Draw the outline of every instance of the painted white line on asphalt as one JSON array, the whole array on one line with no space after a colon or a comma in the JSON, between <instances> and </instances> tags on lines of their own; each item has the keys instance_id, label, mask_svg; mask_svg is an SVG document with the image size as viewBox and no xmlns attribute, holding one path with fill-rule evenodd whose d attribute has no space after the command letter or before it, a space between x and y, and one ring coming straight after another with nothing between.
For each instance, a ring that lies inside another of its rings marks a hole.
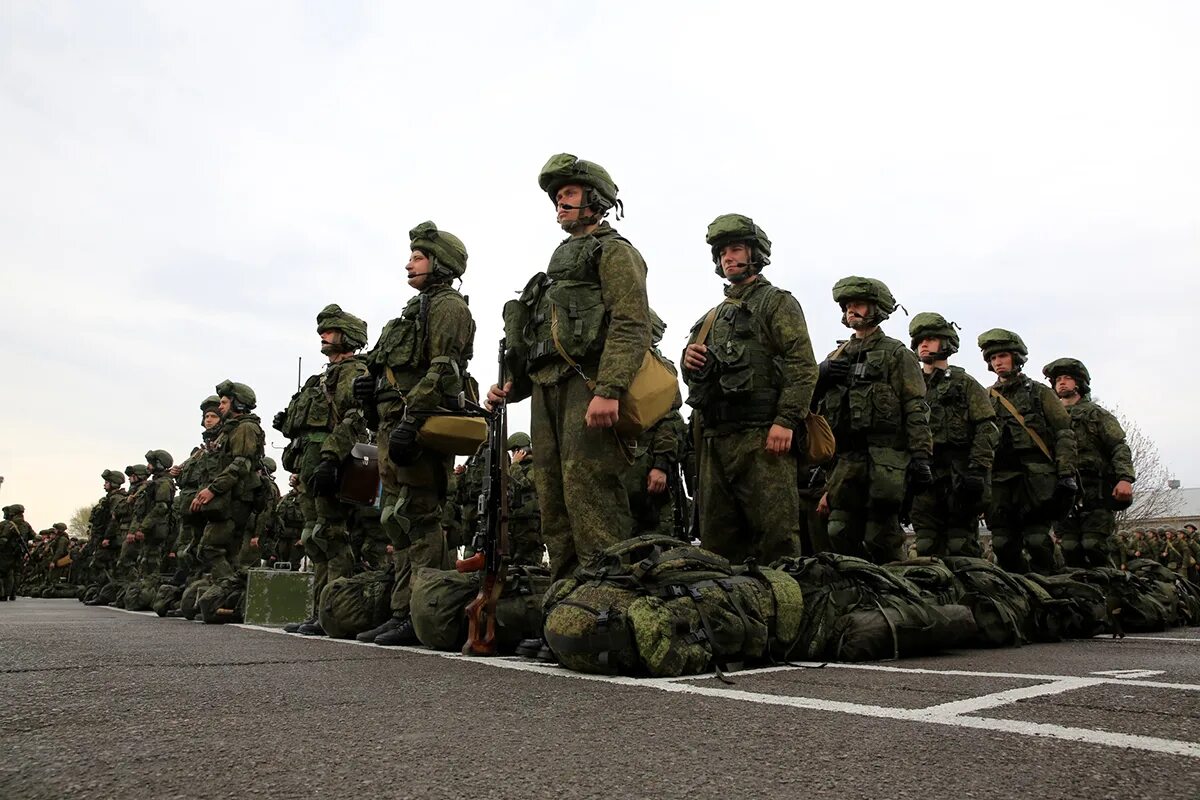
<instances>
[{"instance_id":1,"label":"painted white line on asphalt","mask_svg":"<svg viewBox=\"0 0 1200 800\"><path fill-rule=\"evenodd\" d=\"M922 710L940 714L961 715L998 707L1032 698L1059 694L1081 688L1104 684L1103 679L1081 678L1070 678L1032 686L1022 687L927 707Z\"/></svg>"},{"instance_id":2,"label":"painted white line on asphalt","mask_svg":"<svg viewBox=\"0 0 1200 800\"><path fill-rule=\"evenodd\" d=\"M1139 678L1147 678L1152 676L1166 674L1161 670L1135 669L1124 669L1120 670L1095 671L1089 674L1111 677L1136 679Z\"/></svg>"},{"instance_id":3,"label":"painted white line on asphalt","mask_svg":"<svg viewBox=\"0 0 1200 800\"><path fill-rule=\"evenodd\" d=\"M1135 635L1133 636L1127 636L1124 640L1120 639L1108 639L1108 641L1115 641L1117 642L1131 640L1162 641L1185 643L1200 644L1200 638L1154 636L1141 636Z\"/></svg>"}]
</instances>

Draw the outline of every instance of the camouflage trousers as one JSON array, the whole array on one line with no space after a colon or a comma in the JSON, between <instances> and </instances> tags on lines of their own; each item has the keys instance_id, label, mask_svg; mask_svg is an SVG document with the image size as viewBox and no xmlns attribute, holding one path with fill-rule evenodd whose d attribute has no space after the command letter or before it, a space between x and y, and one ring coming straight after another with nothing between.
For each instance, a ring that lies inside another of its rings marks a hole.
<instances>
[{"instance_id":1,"label":"camouflage trousers","mask_svg":"<svg viewBox=\"0 0 1200 800\"><path fill-rule=\"evenodd\" d=\"M313 497L303 488L298 502L305 518L305 525L301 534L302 546L313 567L314 577L313 585L314 609L318 607L319 599L325 586L337 578L352 576L354 569L354 558L351 550L347 522L351 510L349 506L331 497Z\"/></svg>"},{"instance_id":2,"label":"camouflage trousers","mask_svg":"<svg viewBox=\"0 0 1200 800\"><path fill-rule=\"evenodd\" d=\"M0 599L6 600L15 597L17 589L17 566L15 562L6 561L0 564Z\"/></svg>"},{"instance_id":3,"label":"camouflage trousers","mask_svg":"<svg viewBox=\"0 0 1200 800\"><path fill-rule=\"evenodd\" d=\"M1051 522L1039 503L1032 497L1023 476L993 477L991 504L985 518L992 533L992 546L997 565L1009 572L1024 573L1031 571L1047 575L1055 573L1053 540L1050 534Z\"/></svg>"},{"instance_id":4,"label":"camouflage trousers","mask_svg":"<svg viewBox=\"0 0 1200 800\"><path fill-rule=\"evenodd\" d=\"M513 564L539 566L543 565L543 558L545 550L542 539L540 517L518 517L509 519L509 548Z\"/></svg>"},{"instance_id":5,"label":"camouflage trousers","mask_svg":"<svg viewBox=\"0 0 1200 800\"><path fill-rule=\"evenodd\" d=\"M281 534L279 539L274 546L273 554L275 563L290 563L292 571L297 571L300 567L300 563L305 554L303 544L298 544L302 531L291 529L285 529Z\"/></svg>"},{"instance_id":6,"label":"camouflage trousers","mask_svg":"<svg viewBox=\"0 0 1200 800\"><path fill-rule=\"evenodd\" d=\"M834 552L864 558L878 565L903 558L903 535L898 515L904 498L908 454L889 448L873 447L864 452L858 451L839 453L828 478L827 491L831 511L828 523L828 535Z\"/></svg>"},{"instance_id":7,"label":"camouflage trousers","mask_svg":"<svg viewBox=\"0 0 1200 800\"><path fill-rule=\"evenodd\" d=\"M1060 539L1063 560L1067 567L1091 568L1114 566L1115 548L1114 544L1115 518L1113 512L1105 508L1076 511L1054 528Z\"/></svg>"},{"instance_id":8,"label":"camouflage trousers","mask_svg":"<svg viewBox=\"0 0 1200 800\"><path fill-rule=\"evenodd\" d=\"M543 538L549 552L552 581L567 577L593 554L630 537L634 527L623 474L631 465L614 430L586 427L586 411L593 395L582 379L573 376L553 385L534 384L532 393L531 437L536 455L532 473L541 512Z\"/></svg>"},{"instance_id":9,"label":"camouflage trousers","mask_svg":"<svg viewBox=\"0 0 1200 800\"><path fill-rule=\"evenodd\" d=\"M799 500L799 517L801 550L804 555L811 555L821 552L832 552L832 545L829 538L827 520L817 510L820 498L824 492L822 488L814 492L801 490Z\"/></svg>"},{"instance_id":10,"label":"camouflage trousers","mask_svg":"<svg viewBox=\"0 0 1200 800\"><path fill-rule=\"evenodd\" d=\"M797 483L797 462L793 454L773 455L764 450L768 429L763 427L705 436L701 444L698 466L698 497L701 546L738 564L752 558L764 565L782 557L798 555L800 546L799 499Z\"/></svg>"},{"instance_id":11,"label":"camouflage trousers","mask_svg":"<svg viewBox=\"0 0 1200 800\"><path fill-rule=\"evenodd\" d=\"M397 465L392 461L387 445L391 432L400 420L394 418L383 420L378 433L380 478L382 483L381 521L384 531L394 548L395 580L391 601L392 615L399 619L409 616L412 576L421 566L448 570L452 565L441 523L443 505L446 501L453 457L418 448L413 455L411 464Z\"/></svg>"},{"instance_id":12,"label":"camouflage trousers","mask_svg":"<svg viewBox=\"0 0 1200 800\"><path fill-rule=\"evenodd\" d=\"M913 498L910 515L915 534L915 543L918 556L958 556L981 557L983 552L979 539L979 512L973 508L962 508L953 495L952 481L950 475L937 475L933 486Z\"/></svg>"},{"instance_id":13,"label":"camouflage trousers","mask_svg":"<svg viewBox=\"0 0 1200 800\"><path fill-rule=\"evenodd\" d=\"M210 573L214 582L229 577L236 573L235 564L243 542L243 535L252 516L251 504L229 497L227 509L222 513L208 517L196 550L196 555L200 573Z\"/></svg>"}]
</instances>

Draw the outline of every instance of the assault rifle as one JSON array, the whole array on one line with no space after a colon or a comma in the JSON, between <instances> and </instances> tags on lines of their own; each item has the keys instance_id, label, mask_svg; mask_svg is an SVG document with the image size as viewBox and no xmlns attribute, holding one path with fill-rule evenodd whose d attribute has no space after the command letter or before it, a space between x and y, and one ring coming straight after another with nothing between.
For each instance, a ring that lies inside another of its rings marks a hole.
<instances>
[{"instance_id":1,"label":"assault rifle","mask_svg":"<svg viewBox=\"0 0 1200 800\"><path fill-rule=\"evenodd\" d=\"M502 403L490 411L477 406L478 410L488 415L488 436L484 456L485 481L479 499L479 521L473 544L474 556L456 562L456 569L463 573L482 571L482 581L476 597L467 605L468 639L462 650L464 655L487 656L496 654L496 606L504 584L509 558L508 520L507 417L506 405ZM503 387L506 381L505 357L506 341L503 337L499 345L499 386Z\"/></svg>"}]
</instances>

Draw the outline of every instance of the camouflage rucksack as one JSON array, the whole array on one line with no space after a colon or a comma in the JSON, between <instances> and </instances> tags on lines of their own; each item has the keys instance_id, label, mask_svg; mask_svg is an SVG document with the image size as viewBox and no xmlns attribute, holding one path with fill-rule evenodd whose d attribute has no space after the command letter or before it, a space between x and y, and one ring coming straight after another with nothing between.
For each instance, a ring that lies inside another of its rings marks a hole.
<instances>
[{"instance_id":1,"label":"camouflage rucksack","mask_svg":"<svg viewBox=\"0 0 1200 800\"><path fill-rule=\"evenodd\" d=\"M1023 583L997 566L983 559L959 556L953 556L942 559L965 589L962 602L972 610L976 623L977 633L975 644L982 647L996 647L1019 646L1034 639L1032 627L1032 612L1028 591Z\"/></svg>"},{"instance_id":2,"label":"camouflage rucksack","mask_svg":"<svg viewBox=\"0 0 1200 800\"><path fill-rule=\"evenodd\" d=\"M544 638L563 666L580 672L668 677L697 673L734 662L788 657L799 636L803 599L795 582L781 572L750 565L735 567L719 556L671 537L649 534L621 542L597 554L572 577L555 583L545 597Z\"/></svg>"},{"instance_id":3,"label":"camouflage rucksack","mask_svg":"<svg viewBox=\"0 0 1200 800\"><path fill-rule=\"evenodd\" d=\"M208 624L241 623L244 619L247 572L240 569L237 573L213 583L199 598L198 604L203 621Z\"/></svg>"},{"instance_id":4,"label":"camouflage rucksack","mask_svg":"<svg viewBox=\"0 0 1200 800\"><path fill-rule=\"evenodd\" d=\"M1036 583L1057 600L1065 604L1059 608L1059 629L1065 638L1090 638L1100 634L1113 632L1112 614L1105 593L1096 586L1077 579L1075 572L1048 576L1033 573L1026 575L1027 579Z\"/></svg>"},{"instance_id":5,"label":"camouflage rucksack","mask_svg":"<svg viewBox=\"0 0 1200 800\"><path fill-rule=\"evenodd\" d=\"M124 601L124 606L127 610L136 611L150 610L157 595L159 586L163 579L156 574L138 581L131 582L126 591Z\"/></svg>"},{"instance_id":6,"label":"camouflage rucksack","mask_svg":"<svg viewBox=\"0 0 1200 800\"><path fill-rule=\"evenodd\" d=\"M960 604L964 591L962 585L957 581L948 567L937 557L920 557L904 561L885 565L885 569L905 579L916 586L924 597L940 605Z\"/></svg>"},{"instance_id":7,"label":"camouflage rucksack","mask_svg":"<svg viewBox=\"0 0 1200 800\"><path fill-rule=\"evenodd\" d=\"M173 583L161 583L151 607L159 617L164 617L170 610L178 609L184 588Z\"/></svg>"},{"instance_id":8,"label":"camouflage rucksack","mask_svg":"<svg viewBox=\"0 0 1200 800\"><path fill-rule=\"evenodd\" d=\"M420 568L413 578L410 608L413 627L421 643L436 650L460 651L468 638L466 607L478 594L481 573L460 573L455 570ZM496 627L497 645L499 652L513 652L522 639L540 636L542 628L542 600L550 584L549 571L535 567L513 566L509 568L496 610Z\"/></svg>"},{"instance_id":9,"label":"camouflage rucksack","mask_svg":"<svg viewBox=\"0 0 1200 800\"><path fill-rule=\"evenodd\" d=\"M333 638L353 638L358 634L379 626L390 618L392 614L390 603L394 582L394 568L370 571L332 581L322 590L318 605L318 618L327 635Z\"/></svg>"},{"instance_id":10,"label":"camouflage rucksack","mask_svg":"<svg viewBox=\"0 0 1200 800\"><path fill-rule=\"evenodd\" d=\"M1181 577L1175 572L1158 562L1148 559L1135 559L1127 565L1129 571L1140 577L1156 584L1153 588L1154 594L1166 605L1171 614L1169 625L1200 625L1200 587Z\"/></svg>"},{"instance_id":11,"label":"camouflage rucksack","mask_svg":"<svg viewBox=\"0 0 1200 800\"><path fill-rule=\"evenodd\" d=\"M1075 579L1095 586L1105 593L1107 604L1110 611L1115 633L1120 634L1127 632L1155 632L1164 630L1174 624L1175 608L1178 598L1174 588L1154 580L1142 577L1133 571L1143 561L1158 566L1156 562L1138 559L1129 562L1130 572L1108 567L1093 568L1074 572Z\"/></svg>"},{"instance_id":12,"label":"camouflage rucksack","mask_svg":"<svg viewBox=\"0 0 1200 800\"><path fill-rule=\"evenodd\" d=\"M180 610L182 617L193 621L200 612L199 599L212 585L212 579L208 575L195 580L186 587L180 598Z\"/></svg>"}]
</instances>

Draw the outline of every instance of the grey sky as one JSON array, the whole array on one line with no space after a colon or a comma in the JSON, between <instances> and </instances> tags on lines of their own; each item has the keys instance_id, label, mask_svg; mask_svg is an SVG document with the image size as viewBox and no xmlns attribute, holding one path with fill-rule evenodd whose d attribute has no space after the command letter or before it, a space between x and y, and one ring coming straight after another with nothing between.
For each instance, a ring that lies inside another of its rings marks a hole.
<instances>
[{"instance_id":1,"label":"grey sky","mask_svg":"<svg viewBox=\"0 0 1200 800\"><path fill-rule=\"evenodd\" d=\"M1199 484L1195 302L1200 284L1200 9L1195 3L605 3L34 3L0 0L0 248L6 335L0 427L0 501L25 503L34 526L45 527L101 494L100 471L140 461L146 449L164 447L181 459L199 438L199 402L225 377L253 385L266 423L294 391L297 355L309 374L320 367L314 314L331 301L368 320L373 339L411 293L402 280L409 229L426 218L462 237L471 253L463 288L480 323L473 373L490 383L501 305L544 265L561 235L535 175L549 154L565 150L606 165L619 185L629 217L616 226L641 249L650 267L650 301L669 324L664 350L676 356L691 325L721 294L702 235L712 217L731 210L752 215L776 243L768 277L800 298L820 357L844 334L829 287L847 273L882 277L911 313L937 309L963 326L964 350L956 361L987 380L973 337L994 325L1013 328L1026 337L1034 370L1062 354L1080 357L1091 367L1097 397L1135 417L1185 484ZM899 312L884 328L905 339L907 319Z\"/></svg>"}]
</instances>

